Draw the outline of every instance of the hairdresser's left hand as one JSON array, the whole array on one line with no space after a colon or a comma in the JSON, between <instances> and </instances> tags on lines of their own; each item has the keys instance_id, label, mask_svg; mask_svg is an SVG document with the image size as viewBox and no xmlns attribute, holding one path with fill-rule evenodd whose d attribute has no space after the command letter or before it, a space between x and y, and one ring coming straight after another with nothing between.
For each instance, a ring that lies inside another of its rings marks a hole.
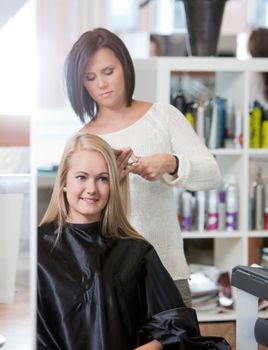
<instances>
[{"instance_id":1,"label":"hairdresser's left hand","mask_svg":"<svg viewBox=\"0 0 268 350\"><path fill-rule=\"evenodd\" d=\"M137 174L149 181L154 181L158 180L162 177L164 173L172 173L176 166L176 161L174 156L170 154L155 154L148 156L138 157L138 162L134 164L130 168L130 172Z\"/></svg>"},{"instance_id":2,"label":"hairdresser's left hand","mask_svg":"<svg viewBox=\"0 0 268 350\"><path fill-rule=\"evenodd\" d=\"M138 159L135 156L132 149L130 148L123 148L125 149L118 150L114 153L116 153L116 158L119 176L119 180L121 181L130 171L130 165L135 163Z\"/></svg>"}]
</instances>

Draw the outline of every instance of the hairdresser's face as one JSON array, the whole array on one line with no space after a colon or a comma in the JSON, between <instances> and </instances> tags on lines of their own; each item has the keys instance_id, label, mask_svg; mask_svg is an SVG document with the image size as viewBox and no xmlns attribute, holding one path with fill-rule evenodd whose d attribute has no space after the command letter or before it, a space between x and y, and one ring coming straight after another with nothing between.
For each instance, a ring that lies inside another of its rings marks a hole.
<instances>
[{"instance_id":1,"label":"hairdresser's face","mask_svg":"<svg viewBox=\"0 0 268 350\"><path fill-rule=\"evenodd\" d=\"M84 79L84 86L92 98L98 105L100 109L105 108L115 108L126 104L126 99L124 75L121 63L110 48L101 48L92 56L86 68Z\"/></svg>"},{"instance_id":2,"label":"hairdresser's face","mask_svg":"<svg viewBox=\"0 0 268 350\"><path fill-rule=\"evenodd\" d=\"M110 190L108 169L106 161L100 153L95 151L77 151L72 156L69 163L70 167L67 175L65 187L67 199L69 206L69 211L67 221L73 223L92 223L100 220L102 211L105 207L108 201Z\"/></svg>"}]
</instances>

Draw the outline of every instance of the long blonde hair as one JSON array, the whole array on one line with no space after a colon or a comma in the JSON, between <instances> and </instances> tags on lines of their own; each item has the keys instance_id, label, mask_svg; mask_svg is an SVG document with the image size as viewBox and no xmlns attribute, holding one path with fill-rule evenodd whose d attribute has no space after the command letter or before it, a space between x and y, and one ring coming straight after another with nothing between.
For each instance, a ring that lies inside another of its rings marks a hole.
<instances>
[{"instance_id":1,"label":"long blonde hair","mask_svg":"<svg viewBox=\"0 0 268 350\"><path fill-rule=\"evenodd\" d=\"M64 188L68 171L70 167L70 160L73 154L78 151L95 151L100 153L104 158L107 164L109 173L110 195L106 207L103 209L101 222L102 224L102 234L108 236L116 238L135 238L144 239L130 224L127 219L128 201L128 176L119 182L118 172L116 160L116 155L119 151L113 150L107 142L98 136L79 132L71 137L67 143L60 162L50 202L46 211L40 223L40 226L46 224L57 221L57 228L56 232L57 236L56 242L59 240L64 225L65 225L69 210L69 206Z\"/></svg>"}]
</instances>

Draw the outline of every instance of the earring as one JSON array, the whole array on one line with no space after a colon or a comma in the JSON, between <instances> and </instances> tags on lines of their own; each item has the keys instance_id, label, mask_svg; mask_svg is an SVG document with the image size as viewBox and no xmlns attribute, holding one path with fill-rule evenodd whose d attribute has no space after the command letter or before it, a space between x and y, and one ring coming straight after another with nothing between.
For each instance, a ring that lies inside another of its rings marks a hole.
<instances>
[{"instance_id":1,"label":"earring","mask_svg":"<svg viewBox=\"0 0 268 350\"><path fill-rule=\"evenodd\" d=\"M67 192L67 187L63 187L63 191L66 192Z\"/></svg>"}]
</instances>

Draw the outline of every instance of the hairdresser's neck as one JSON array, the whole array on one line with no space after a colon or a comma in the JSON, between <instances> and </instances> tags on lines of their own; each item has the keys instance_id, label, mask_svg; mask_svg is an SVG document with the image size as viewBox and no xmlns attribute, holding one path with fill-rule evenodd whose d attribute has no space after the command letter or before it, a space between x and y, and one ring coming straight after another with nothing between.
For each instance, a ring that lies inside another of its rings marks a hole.
<instances>
[{"instance_id":1,"label":"hairdresser's neck","mask_svg":"<svg viewBox=\"0 0 268 350\"><path fill-rule=\"evenodd\" d=\"M127 103L122 103L122 104L110 107L109 108L105 107L100 107L95 119L97 121L101 121L102 123L106 123L111 121L116 122L116 121L120 122L124 120L128 114L130 110L130 107L125 104ZM135 104L135 102L132 103Z\"/></svg>"}]
</instances>

